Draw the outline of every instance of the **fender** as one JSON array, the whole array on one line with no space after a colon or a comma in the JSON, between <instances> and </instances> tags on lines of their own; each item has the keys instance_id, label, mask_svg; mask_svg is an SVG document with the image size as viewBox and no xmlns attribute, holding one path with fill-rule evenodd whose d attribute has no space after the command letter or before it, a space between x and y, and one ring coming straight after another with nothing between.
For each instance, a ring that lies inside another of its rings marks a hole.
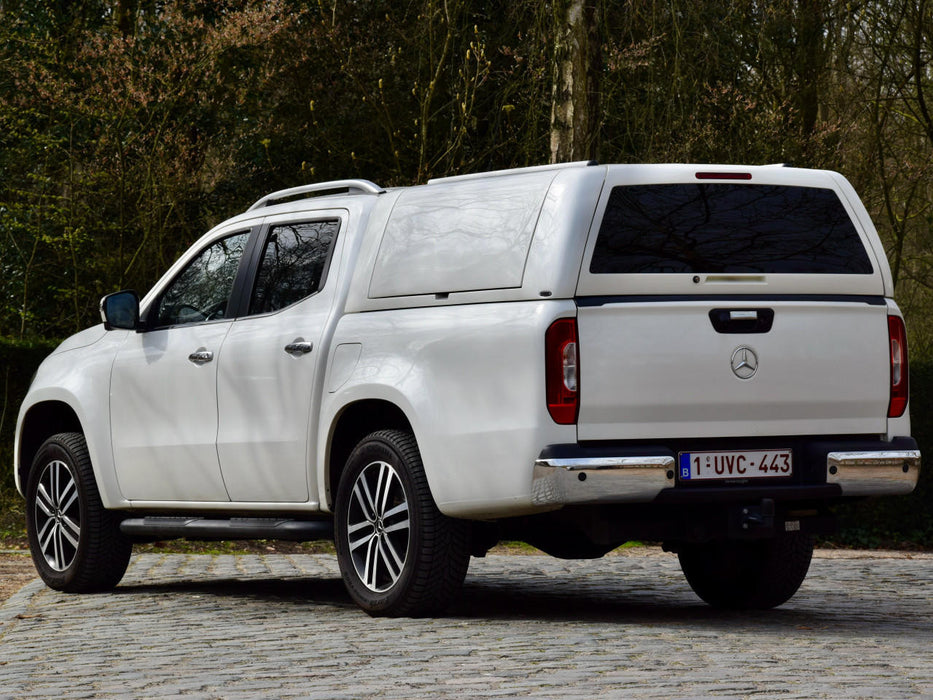
<instances>
[{"instance_id":1,"label":"fender","mask_svg":"<svg viewBox=\"0 0 933 700\"><path fill-rule=\"evenodd\" d=\"M106 508L126 508L130 503L121 494L115 472L111 442L111 427L109 409L109 395L110 373L117 348L125 341L129 332L115 331L103 333L93 342L82 344L75 339L104 329L97 326L67 341L43 362L34 379L26 400L21 406L17 422L15 456L15 475L17 488L22 494L25 488L20 476L29 466L22 463L32 457L23 453L23 435L31 410L35 407L48 402L57 402L67 405L77 417L86 440L102 502Z\"/></svg>"}]
</instances>

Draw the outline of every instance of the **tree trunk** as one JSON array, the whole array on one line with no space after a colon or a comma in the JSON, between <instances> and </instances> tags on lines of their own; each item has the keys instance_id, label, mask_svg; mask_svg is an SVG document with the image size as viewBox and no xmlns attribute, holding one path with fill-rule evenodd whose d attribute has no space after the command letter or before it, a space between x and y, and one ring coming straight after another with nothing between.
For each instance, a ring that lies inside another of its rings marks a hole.
<instances>
[{"instance_id":1,"label":"tree trunk","mask_svg":"<svg viewBox=\"0 0 933 700\"><path fill-rule=\"evenodd\" d=\"M800 114L802 136L808 138L814 134L819 114L820 98L820 83L826 71L826 53L824 44L825 22L822 0L797 0L797 49L796 66L797 78L799 82L798 103Z\"/></svg>"},{"instance_id":2,"label":"tree trunk","mask_svg":"<svg viewBox=\"0 0 933 700\"><path fill-rule=\"evenodd\" d=\"M554 52L554 70L550 130L550 162L556 163L597 158L599 121L599 81L601 58L598 31L598 0L556 0L553 6L555 31Z\"/></svg>"},{"instance_id":3,"label":"tree trunk","mask_svg":"<svg viewBox=\"0 0 933 700\"><path fill-rule=\"evenodd\" d=\"M135 27L136 21L138 0L118 0L115 14L115 18L118 29L123 37L126 38L135 34Z\"/></svg>"}]
</instances>

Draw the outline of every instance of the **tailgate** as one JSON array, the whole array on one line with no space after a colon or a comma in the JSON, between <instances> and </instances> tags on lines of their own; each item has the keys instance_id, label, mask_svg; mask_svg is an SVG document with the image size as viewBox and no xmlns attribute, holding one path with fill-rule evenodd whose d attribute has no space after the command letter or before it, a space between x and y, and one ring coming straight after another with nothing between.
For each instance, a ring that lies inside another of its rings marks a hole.
<instances>
[{"instance_id":1,"label":"tailgate","mask_svg":"<svg viewBox=\"0 0 933 700\"><path fill-rule=\"evenodd\" d=\"M890 373L886 298L890 276L877 235L852 188L838 174L789 168L697 166L610 166L587 244L577 288L580 386L579 440L593 440L748 436L881 434L887 431Z\"/></svg>"},{"instance_id":2,"label":"tailgate","mask_svg":"<svg viewBox=\"0 0 933 700\"><path fill-rule=\"evenodd\" d=\"M579 299L580 405L577 436L581 440L602 440L748 436L858 434L885 433L889 391L887 309L882 298L853 300L801 300L757 298L753 300L671 300L616 297Z\"/></svg>"}]
</instances>

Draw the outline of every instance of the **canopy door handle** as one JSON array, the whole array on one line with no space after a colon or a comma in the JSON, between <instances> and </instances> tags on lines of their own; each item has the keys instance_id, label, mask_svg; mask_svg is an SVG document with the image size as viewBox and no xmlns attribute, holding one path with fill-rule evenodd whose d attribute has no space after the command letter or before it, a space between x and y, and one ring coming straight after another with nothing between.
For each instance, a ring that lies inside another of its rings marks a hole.
<instances>
[{"instance_id":1,"label":"canopy door handle","mask_svg":"<svg viewBox=\"0 0 933 700\"><path fill-rule=\"evenodd\" d=\"M711 322L717 333L726 334L757 334L770 332L774 319L774 310L770 308L719 308L710 310L709 317Z\"/></svg>"}]
</instances>

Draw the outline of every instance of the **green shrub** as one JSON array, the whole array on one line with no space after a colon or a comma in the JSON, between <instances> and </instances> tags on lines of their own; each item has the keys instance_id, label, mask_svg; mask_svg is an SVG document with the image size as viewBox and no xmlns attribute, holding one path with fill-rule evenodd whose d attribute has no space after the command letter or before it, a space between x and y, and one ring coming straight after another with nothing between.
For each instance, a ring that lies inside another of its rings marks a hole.
<instances>
[{"instance_id":1,"label":"green shrub","mask_svg":"<svg viewBox=\"0 0 933 700\"><path fill-rule=\"evenodd\" d=\"M910 369L910 393L911 432L918 442L923 459L918 486L909 496L870 499L841 506L837 510L842 528L841 532L827 541L841 545L863 547L897 546L908 543L933 549L933 360L912 358Z\"/></svg>"},{"instance_id":2,"label":"green shrub","mask_svg":"<svg viewBox=\"0 0 933 700\"><path fill-rule=\"evenodd\" d=\"M35 372L41 362L56 346L58 342L41 340L23 341L0 336L0 388L3 392L2 405L0 409L0 505L13 496L14 483L12 466L14 434L19 407Z\"/></svg>"}]
</instances>

